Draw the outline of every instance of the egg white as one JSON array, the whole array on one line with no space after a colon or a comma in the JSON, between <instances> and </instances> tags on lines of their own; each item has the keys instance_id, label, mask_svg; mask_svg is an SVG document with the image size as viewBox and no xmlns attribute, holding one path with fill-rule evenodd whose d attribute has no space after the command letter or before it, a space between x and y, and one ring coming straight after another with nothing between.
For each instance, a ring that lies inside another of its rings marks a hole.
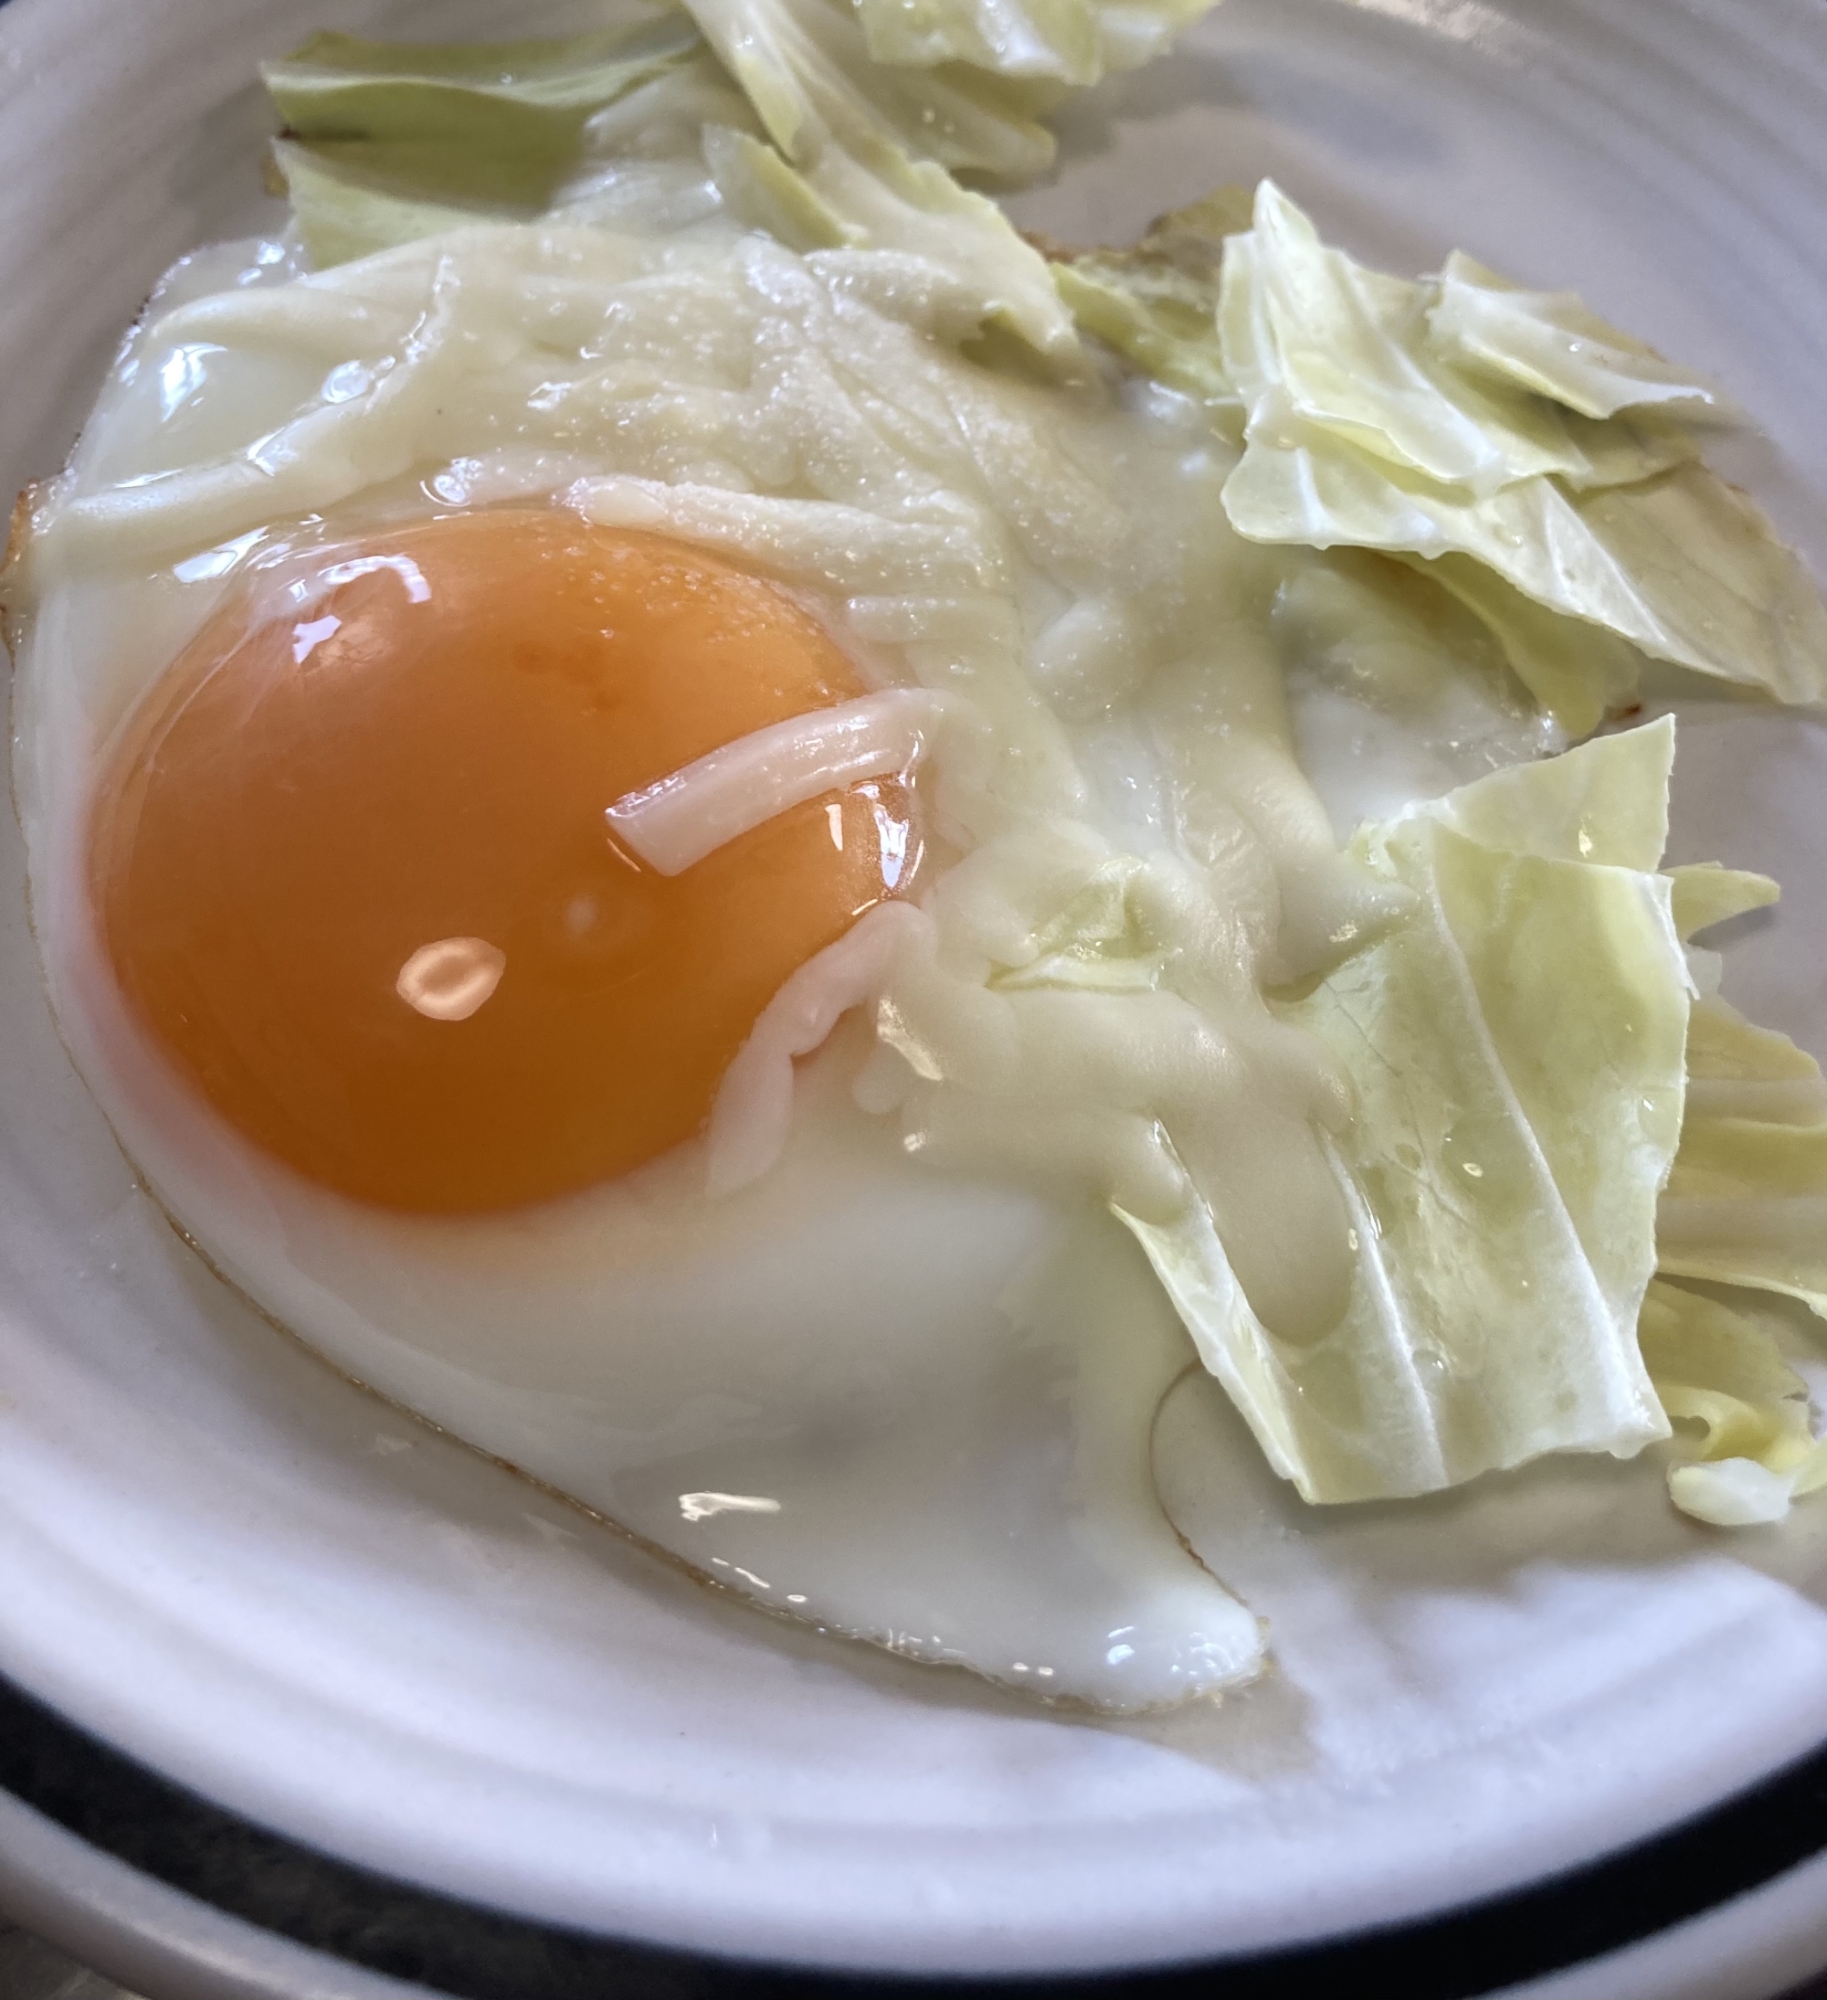
<instances>
[{"instance_id":1,"label":"egg white","mask_svg":"<svg viewBox=\"0 0 1827 2000\"><path fill-rule=\"evenodd\" d=\"M232 245L180 265L123 351L68 474L36 510L19 681L17 775L46 980L71 1053L157 1197L225 1277L341 1370L569 1496L726 1588L808 1622L1049 1695L1118 1710L1148 1707L1247 1678L1263 1657L1258 1621L1181 1546L1154 1493L1149 1438L1164 1395L1195 1358L1168 1300L1095 1184L1060 1171L1018 1101L990 1146L922 1147L856 1015L796 1075L785 1152L758 1180L712 1199L702 1141L589 1194L511 1214L454 1221L381 1214L304 1183L226 1130L148 1047L105 968L84 883L84 829L100 747L237 576L391 521L529 496L725 550L788 583L846 644L870 684L936 689L975 718L962 748L919 778L939 851L991 857L937 918L948 978L1033 917L1035 881L1127 855L1210 872L1226 911L1272 968L1295 969L1347 897L1324 808L1295 765L1268 609L1276 574L1225 530L1216 496L1230 458L1199 412L1173 396L990 380L933 339L951 311L940 276L897 259L836 252L802 259L711 216L672 240L503 227L303 279L281 249ZM1148 1056L1093 1048L1087 1073Z\"/></svg>"}]
</instances>

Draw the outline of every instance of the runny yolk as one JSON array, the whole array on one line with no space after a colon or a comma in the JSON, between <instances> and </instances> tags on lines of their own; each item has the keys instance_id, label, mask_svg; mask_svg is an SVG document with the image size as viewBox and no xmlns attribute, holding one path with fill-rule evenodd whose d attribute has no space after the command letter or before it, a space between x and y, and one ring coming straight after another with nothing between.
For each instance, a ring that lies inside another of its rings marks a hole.
<instances>
[{"instance_id":1,"label":"runny yolk","mask_svg":"<svg viewBox=\"0 0 1827 2000\"><path fill-rule=\"evenodd\" d=\"M99 788L91 829L91 880L107 954L132 1008L220 1114L268 1153L328 1188L394 1209L450 1212L508 1208L588 1187L648 1161L701 1128L727 1065L782 982L896 886L911 858L910 804L898 784L863 785L791 809L667 879L614 845L604 810L624 795L753 730L865 692L845 656L817 622L772 585L663 538L593 527L558 509L450 517L327 551L310 589L278 602L247 589L214 616L130 721Z\"/></svg>"}]
</instances>

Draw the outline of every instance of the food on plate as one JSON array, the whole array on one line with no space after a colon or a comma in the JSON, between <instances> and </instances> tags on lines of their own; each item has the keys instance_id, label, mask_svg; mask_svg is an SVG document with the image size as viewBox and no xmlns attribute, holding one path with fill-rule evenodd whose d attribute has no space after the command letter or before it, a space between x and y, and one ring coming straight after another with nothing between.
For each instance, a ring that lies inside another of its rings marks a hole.
<instances>
[{"instance_id":1,"label":"food on plate","mask_svg":"<svg viewBox=\"0 0 1827 2000\"><path fill-rule=\"evenodd\" d=\"M1116 250L1037 245L959 176L1032 176L1064 94L1154 55L1198 5L908 10L863 0L703 0L573 41L422 48L321 35L269 69L289 229L182 259L127 339L68 469L27 498L12 552L19 796L47 986L73 1058L167 1212L228 1279L343 1370L768 1609L1055 1698L1132 1711L1248 1680L1265 1657L1260 1623L1184 1546L1165 1507L1241 1441L1164 1399L1190 1369L1218 1379L1272 1467L1313 1504L1410 1498L1558 1452L1667 1454L1674 1503L1717 1526L1772 1522L1827 1478L1806 1395L1763 1297L1827 1311L1827 1088L1810 1056L1732 1010L1697 933L1776 896L1763 876L1663 862L1677 722L1635 714L1648 666L1796 705L1827 695L1827 614L1803 565L1701 455L1725 394L1560 293L1527 291L1463 256L1412 282L1353 262L1274 184L1219 190Z\"/></svg>"}]
</instances>

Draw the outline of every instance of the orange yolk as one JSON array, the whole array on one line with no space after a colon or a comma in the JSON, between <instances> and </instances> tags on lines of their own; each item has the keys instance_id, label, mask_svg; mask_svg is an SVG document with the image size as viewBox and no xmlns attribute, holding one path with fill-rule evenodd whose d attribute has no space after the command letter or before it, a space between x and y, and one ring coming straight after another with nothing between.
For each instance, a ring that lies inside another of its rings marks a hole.
<instances>
[{"instance_id":1,"label":"orange yolk","mask_svg":"<svg viewBox=\"0 0 1827 2000\"><path fill-rule=\"evenodd\" d=\"M91 881L106 949L123 992L161 1045L225 1118L267 1152L318 1183L396 1210L475 1211L535 1202L623 1174L697 1132L731 1060L769 999L795 970L894 889L911 857L910 804L898 784L864 785L791 809L667 879L613 845L604 810L622 796L751 731L865 692L823 627L775 587L700 553L652 536L595 528L563 512L517 510L451 517L327 551L312 589L276 603L247 590L214 616L131 719L105 773L91 825Z\"/></svg>"}]
</instances>

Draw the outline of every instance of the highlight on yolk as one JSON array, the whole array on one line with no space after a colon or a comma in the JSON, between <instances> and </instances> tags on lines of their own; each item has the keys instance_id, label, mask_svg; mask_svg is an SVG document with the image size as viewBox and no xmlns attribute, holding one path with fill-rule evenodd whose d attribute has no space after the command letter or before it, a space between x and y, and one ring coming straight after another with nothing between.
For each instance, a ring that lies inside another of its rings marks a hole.
<instances>
[{"instance_id":1,"label":"highlight on yolk","mask_svg":"<svg viewBox=\"0 0 1827 2000\"><path fill-rule=\"evenodd\" d=\"M105 948L124 994L167 1053L239 1131L301 1174L346 1194L397 1209L454 1212L517 1206L590 1186L646 1162L700 1129L726 1069L764 1006L791 974L897 886L910 859L910 803L897 783L868 784L793 808L670 879L646 869L612 843L604 810L622 796L751 731L865 692L847 659L817 621L769 583L663 538L594 527L560 510L516 510L444 518L328 550L307 591L276 597L256 579L212 618L131 719L103 775L91 823L91 883Z\"/></svg>"}]
</instances>

